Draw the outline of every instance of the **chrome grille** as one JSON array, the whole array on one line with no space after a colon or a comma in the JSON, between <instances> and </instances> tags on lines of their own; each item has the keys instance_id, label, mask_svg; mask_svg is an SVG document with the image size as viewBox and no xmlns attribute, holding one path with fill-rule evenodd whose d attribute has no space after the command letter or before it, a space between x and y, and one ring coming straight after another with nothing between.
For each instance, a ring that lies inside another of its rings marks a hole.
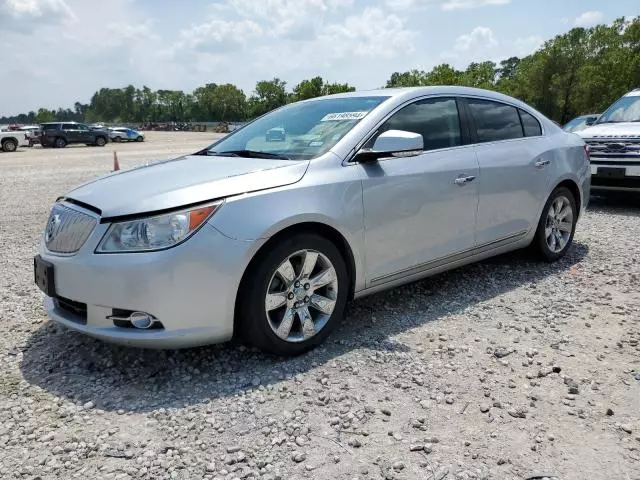
<instances>
[{"instance_id":1,"label":"chrome grille","mask_svg":"<svg viewBox=\"0 0 640 480\"><path fill-rule=\"evenodd\" d=\"M44 240L47 249L52 252L66 254L71 254L77 252L85 242L95 227L97 222L95 218L79 211L72 209L60 204L55 204L48 219L44 234Z\"/></svg>"},{"instance_id":2,"label":"chrome grille","mask_svg":"<svg viewBox=\"0 0 640 480\"><path fill-rule=\"evenodd\" d=\"M590 154L593 156L614 157L640 157L640 139L634 141L627 139L599 139L597 140L588 140L585 142L589 145Z\"/></svg>"}]
</instances>

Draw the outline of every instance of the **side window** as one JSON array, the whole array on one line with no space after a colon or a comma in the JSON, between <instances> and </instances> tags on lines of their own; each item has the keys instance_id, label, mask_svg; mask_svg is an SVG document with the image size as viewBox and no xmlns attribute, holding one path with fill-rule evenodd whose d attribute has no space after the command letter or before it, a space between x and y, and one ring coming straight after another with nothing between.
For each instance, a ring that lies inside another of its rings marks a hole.
<instances>
[{"instance_id":1,"label":"side window","mask_svg":"<svg viewBox=\"0 0 640 480\"><path fill-rule=\"evenodd\" d=\"M542 129L540 124L538 120L530 114L523 110L519 110L520 116L522 123L525 137L540 136L542 135Z\"/></svg>"},{"instance_id":2,"label":"side window","mask_svg":"<svg viewBox=\"0 0 640 480\"><path fill-rule=\"evenodd\" d=\"M468 104L476 126L478 141L479 143L514 139L523 137L523 131L519 116L516 108L502 103L492 101L476 99L468 99Z\"/></svg>"},{"instance_id":3,"label":"side window","mask_svg":"<svg viewBox=\"0 0 640 480\"><path fill-rule=\"evenodd\" d=\"M432 98L418 101L405 107L393 115L380 129L379 133L390 130L403 130L421 134L423 138L425 151L462 145L459 115L455 99L451 98Z\"/></svg>"},{"instance_id":4,"label":"side window","mask_svg":"<svg viewBox=\"0 0 640 480\"><path fill-rule=\"evenodd\" d=\"M76 130L77 128L78 127L74 124L62 124L62 130Z\"/></svg>"},{"instance_id":5,"label":"side window","mask_svg":"<svg viewBox=\"0 0 640 480\"><path fill-rule=\"evenodd\" d=\"M77 130L83 131L87 131L90 129L85 125L79 124L77 125L76 126Z\"/></svg>"}]
</instances>

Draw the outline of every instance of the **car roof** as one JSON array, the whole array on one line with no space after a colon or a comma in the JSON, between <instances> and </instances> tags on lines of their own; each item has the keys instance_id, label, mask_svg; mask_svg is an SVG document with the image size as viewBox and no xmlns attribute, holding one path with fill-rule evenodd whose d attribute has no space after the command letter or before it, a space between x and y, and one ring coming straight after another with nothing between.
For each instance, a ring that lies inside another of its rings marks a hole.
<instances>
[{"instance_id":1,"label":"car roof","mask_svg":"<svg viewBox=\"0 0 640 480\"><path fill-rule=\"evenodd\" d=\"M536 111L533 107L517 99L495 91L471 87L457 86L442 86L405 87L384 88L341 93L305 100L303 102L333 98L377 97L375 96L394 98L398 100L410 100L414 98L430 95L474 96L509 103L530 111Z\"/></svg>"}]
</instances>

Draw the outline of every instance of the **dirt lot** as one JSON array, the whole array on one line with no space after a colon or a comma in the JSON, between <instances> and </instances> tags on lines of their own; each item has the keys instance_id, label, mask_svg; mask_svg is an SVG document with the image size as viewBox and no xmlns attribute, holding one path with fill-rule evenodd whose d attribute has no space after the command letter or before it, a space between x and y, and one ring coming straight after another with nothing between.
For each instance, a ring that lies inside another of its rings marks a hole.
<instances>
[{"instance_id":1,"label":"dirt lot","mask_svg":"<svg viewBox=\"0 0 640 480\"><path fill-rule=\"evenodd\" d=\"M44 315L41 292L32 284L32 261L51 203L70 186L110 171L115 147L122 167L192 152L212 142L212 134L151 132L144 144L111 144L105 148L28 149L0 156L0 478L173 479L201 478L324 479L537 479L546 476L560 480L640 480L640 203L637 198L593 199L587 215L580 220L573 248L564 260L552 266L533 262L523 253L512 254L354 302L343 325L325 346L297 359L275 358L231 344L182 351L144 351L111 346L52 325Z\"/></svg>"}]
</instances>

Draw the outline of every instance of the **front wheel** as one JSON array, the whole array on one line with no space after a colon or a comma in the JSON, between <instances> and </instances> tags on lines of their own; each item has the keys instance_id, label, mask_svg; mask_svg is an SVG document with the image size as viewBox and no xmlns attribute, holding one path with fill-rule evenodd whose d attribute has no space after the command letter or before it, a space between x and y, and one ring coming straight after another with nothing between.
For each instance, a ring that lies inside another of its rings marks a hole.
<instances>
[{"instance_id":1,"label":"front wheel","mask_svg":"<svg viewBox=\"0 0 640 480\"><path fill-rule=\"evenodd\" d=\"M563 257L571 246L575 231L578 214L575 197L567 187L558 187L552 193L546 203L542 213L532 245L538 254L546 261L553 262Z\"/></svg>"},{"instance_id":2,"label":"front wheel","mask_svg":"<svg viewBox=\"0 0 640 480\"><path fill-rule=\"evenodd\" d=\"M106 143L106 141L104 137L97 137L95 141L95 145L99 147L104 147Z\"/></svg>"},{"instance_id":3,"label":"front wheel","mask_svg":"<svg viewBox=\"0 0 640 480\"><path fill-rule=\"evenodd\" d=\"M136 139L137 142L141 142L145 139L141 136L138 136Z\"/></svg>"},{"instance_id":4,"label":"front wheel","mask_svg":"<svg viewBox=\"0 0 640 480\"><path fill-rule=\"evenodd\" d=\"M265 351L281 355L295 355L300 354L322 343L342 319L345 309L349 284L345 262L340 252L332 242L316 234L299 234L284 240L270 249L245 276L238 293L238 335L247 342Z\"/></svg>"}]
</instances>

